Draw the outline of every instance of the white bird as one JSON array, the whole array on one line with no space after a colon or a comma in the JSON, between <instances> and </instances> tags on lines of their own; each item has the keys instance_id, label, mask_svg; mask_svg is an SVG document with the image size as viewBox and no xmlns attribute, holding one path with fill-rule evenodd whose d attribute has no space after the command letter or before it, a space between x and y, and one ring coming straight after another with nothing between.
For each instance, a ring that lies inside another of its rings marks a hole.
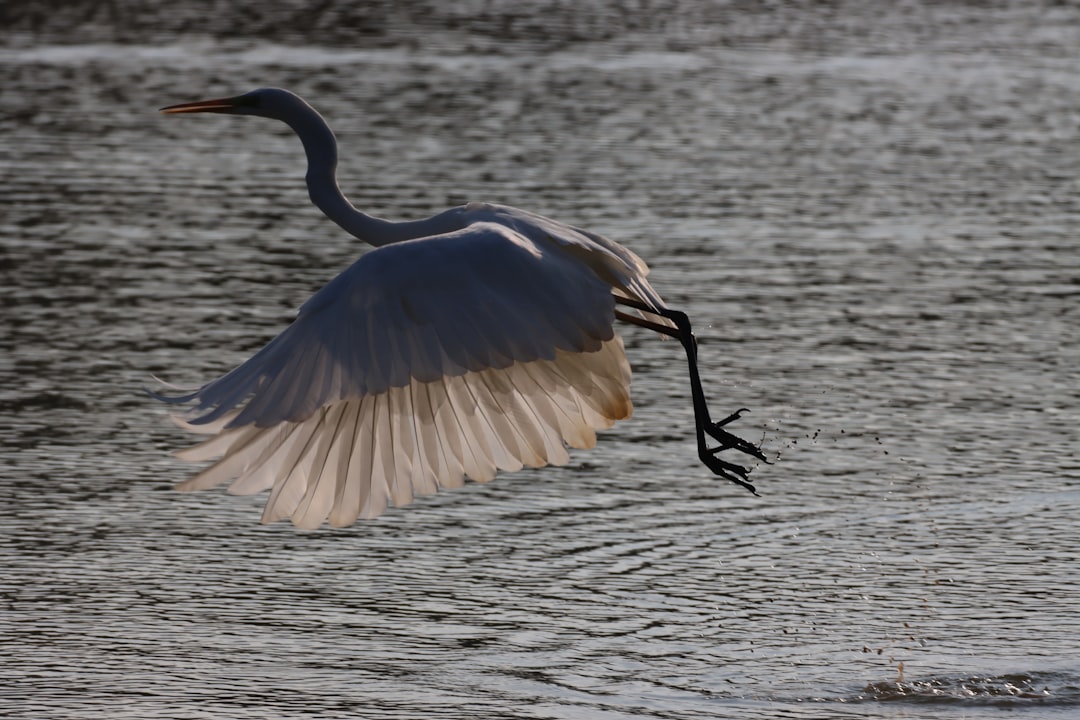
<instances>
[{"instance_id":1,"label":"white bird","mask_svg":"<svg viewBox=\"0 0 1080 720\"><path fill-rule=\"evenodd\" d=\"M336 181L337 141L321 115L294 93L269 87L233 97L163 107L166 114L210 112L262 116L286 122L300 138L308 157L307 184L311 200L332 220L358 239L376 246L310 298L289 327L236 369L188 394L160 400L196 403L183 427L213 437L176 455L185 460L217 462L177 487L182 490L206 489L231 479L230 492L247 495L271 489L262 522L290 518L298 527L345 526L444 487L460 487L466 478L489 482L497 471L568 463L567 447L594 447L597 431L631 415L630 368L614 324L616 318L679 338L688 356L700 459L715 473L752 491L746 468L717 458L718 451L731 448L768 462L758 448L723 429L741 410L716 423L710 419L696 367L696 342L685 314L668 309L646 279L648 268L637 255L605 237L512 207L474 202L413 222L391 222L360 212L343 196ZM634 315L616 309L616 302L637 311ZM720 443L709 449L706 434Z\"/></svg>"}]
</instances>

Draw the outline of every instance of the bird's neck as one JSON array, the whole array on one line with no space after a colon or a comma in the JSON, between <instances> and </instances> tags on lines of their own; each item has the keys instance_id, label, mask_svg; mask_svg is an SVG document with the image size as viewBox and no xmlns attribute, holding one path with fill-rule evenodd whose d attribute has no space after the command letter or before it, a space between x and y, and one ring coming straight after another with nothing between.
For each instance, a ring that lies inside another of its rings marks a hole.
<instances>
[{"instance_id":1,"label":"bird's neck","mask_svg":"<svg viewBox=\"0 0 1080 720\"><path fill-rule=\"evenodd\" d=\"M402 239L397 231L397 224L365 213L355 208L339 189L333 172L312 173L310 169L306 178L310 197L313 203L323 211L325 215L353 236L369 244L376 246L387 244Z\"/></svg>"},{"instance_id":2,"label":"bird's neck","mask_svg":"<svg viewBox=\"0 0 1080 720\"><path fill-rule=\"evenodd\" d=\"M303 142L308 161L306 180L311 200L318 207L332 220L353 236L372 245L378 246L408 238L409 234L402 226L408 223L395 223L369 215L355 208L340 190L336 178L336 171L338 155L336 138L329 127L318 114L313 112L311 116L298 118L289 123Z\"/></svg>"},{"instance_id":3,"label":"bird's neck","mask_svg":"<svg viewBox=\"0 0 1080 720\"><path fill-rule=\"evenodd\" d=\"M340 190L336 178L338 152L336 138L324 119L313 109L308 108L309 112L302 113L286 120L303 142L308 161L306 180L311 201L348 233L371 245L380 246L396 242L450 232L464 227L466 220L465 208L453 208L426 219L403 222L392 222L364 213L353 206Z\"/></svg>"}]
</instances>

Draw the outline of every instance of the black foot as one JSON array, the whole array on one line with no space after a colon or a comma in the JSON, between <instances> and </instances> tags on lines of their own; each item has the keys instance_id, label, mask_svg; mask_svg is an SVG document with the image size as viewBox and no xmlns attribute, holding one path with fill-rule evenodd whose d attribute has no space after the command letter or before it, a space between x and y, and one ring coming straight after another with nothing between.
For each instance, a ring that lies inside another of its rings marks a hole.
<instances>
[{"instance_id":1,"label":"black foot","mask_svg":"<svg viewBox=\"0 0 1080 720\"><path fill-rule=\"evenodd\" d=\"M757 494L755 486L749 482L748 477L750 471L742 466L722 460L710 453L701 453L700 458L705 465L715 474L746 489L755 495Z\"/></svg>"},{"instance_id":2,"label":"black foot","mask_svg":"<svg viewBox=\"0 0 1080 720\"><path fill-rule=\"evenodd\" d=\"M708 453L715 454L731 448L754 457L766 463L770 462L759 448L751 443L723 429L724 426L739 418L743 412L749 412L745 407L736 411L719 422L704 424L704 430L709 436L720 443L718 447L708 449Z\"/></svg>"},{"instance_id":3,"label":"black foot","mask_svg":"<svg viewBox=\"0 0 1080 720\"><path fill-rule=\"evenodd\" d=\"M740 418L743 413L749 412L749 408L740 408L718 422L712 423L716 427L722 427Z\"/></svg>"}]
</instances>

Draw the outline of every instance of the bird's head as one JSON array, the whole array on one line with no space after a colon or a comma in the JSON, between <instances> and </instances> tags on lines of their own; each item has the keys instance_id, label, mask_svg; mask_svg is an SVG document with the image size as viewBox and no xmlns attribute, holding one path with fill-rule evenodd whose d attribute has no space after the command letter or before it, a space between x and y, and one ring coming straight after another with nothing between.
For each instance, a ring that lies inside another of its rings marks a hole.
<instances>
[{"instance_id":1,"label":"bird's head","mask_svg":"<svg viewBox=\"0 0 1080 720\"><path fill-rule=\"evenodd\" d=\"M205 112L260 116L277 119L287 118L300 109L309 107L301 98L290 91L278 88L261 88L238 96L184 103L161 108L160 112L167 114L200 113Z\"/></svg>"}]
</instances>

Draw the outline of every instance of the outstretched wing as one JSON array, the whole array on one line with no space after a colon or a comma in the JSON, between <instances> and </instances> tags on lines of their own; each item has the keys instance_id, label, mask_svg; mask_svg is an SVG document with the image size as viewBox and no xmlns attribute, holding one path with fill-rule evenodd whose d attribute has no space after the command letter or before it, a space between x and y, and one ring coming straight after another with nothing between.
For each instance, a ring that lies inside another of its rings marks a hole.
<instances>
[{"instance_id":1,"label":"outstretched wing","mask_svg":"<svg viewBox=\"0 0 1080 720\"><path fill-rule=\"evenodd\" d=\"M497 470L567 462L565 446L591 447L597 430L630 415L629 366L613 327L612 287L587 264L553 244L536 243L515 230L496 223L477 223L457 232L388 245L369 252L305 303L293 324L234 371L175 401L197 403L186 427L216 436L179 455L188 460L221 459L180 488L201 489L235 478L230 490L246 494L272 488L263 521L290 516L297 525L314 528L328 518L335 526L378 515L389 503L405 504L416 494L462 485L464 477L489 481Z\"/></svg>"}]
</instances>

